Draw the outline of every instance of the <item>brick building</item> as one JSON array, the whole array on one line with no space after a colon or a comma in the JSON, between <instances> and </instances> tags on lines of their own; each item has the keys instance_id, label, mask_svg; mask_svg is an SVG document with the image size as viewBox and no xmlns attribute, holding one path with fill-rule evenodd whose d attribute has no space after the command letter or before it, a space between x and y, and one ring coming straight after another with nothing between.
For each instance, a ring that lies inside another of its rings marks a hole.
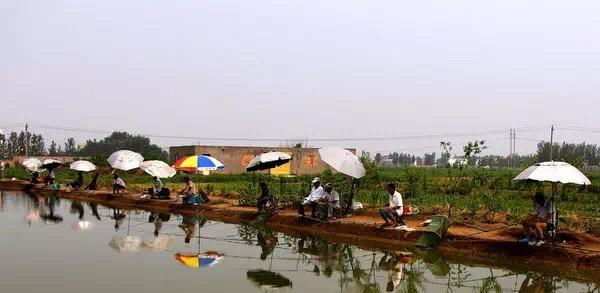
<instances>
[{"instance_id":1,"label":"brick building","mask_svg":"<svg viewBox=\"0 0 600 293\"><path fill-rule=\"evenodd\" d=\"M172 163L185 156L196 155L208 155L214 157L225 165L224 170L216 172L231 174L242 173L246 172L246 167L251 159L261 153L272 151L278 151L287 153L291 155L292 159L289 163L270 170L271 174L276 175L295 175L318 174L325 170L328 166L321 160L317 148L272 147L233 146L215 146L193 145L191 146L173 146L169 148L170 159ZM356 149L348 149L354 153Z\"/></svg>"}]
</instances>

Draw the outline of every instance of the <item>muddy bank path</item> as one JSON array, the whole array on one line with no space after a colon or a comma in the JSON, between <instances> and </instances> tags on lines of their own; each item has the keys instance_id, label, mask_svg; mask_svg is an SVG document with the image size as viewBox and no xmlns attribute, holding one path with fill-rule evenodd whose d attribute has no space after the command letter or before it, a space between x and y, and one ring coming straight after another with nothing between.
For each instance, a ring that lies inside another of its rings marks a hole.
<instances>
[{"instance_id":1,"label":"muddy bank path","mask_svg":"<svg viewBox=\"0 0 600 293\"><path fill-rule=\"evenodd\" d=\"M516 242L522 231L519 227L502 224L468 223L453 223L444 240L435 250L445 258L457 263L471 264L510 269L518 271L544 271L572 279L590 280L600 282L600 239L587 234L561 230L559 234L564 241L558 244L549 244L537 248ZM354 245L368 249L397 250L415 250L414 243L419 237L424 229L420 224L431 215L417 215L405 217L405 223L417 230L412 232L384 229L380 229L382 222L376 209L366 209L357 214L329 222L317 222L299 218L295 210L287 209L278 212L267 221L267 225L274 230L289 234L311 234L330 240ZM248 223L256 219L256 208L239 206L235 200L210 195L211 203L197 207L191 206L183 206L175 200L139 200L139 195L134 192L121 196L115 196L107 191L79 191L53 190L41 185L33 185L25 181L0 181L0 190L24 191L39 196L56 196L67 199L94 202L110 207L129 209L141 209L157 212L165 212L189 215L198 213L208 219L234 224Z\"/></svg>"}]
</instances>

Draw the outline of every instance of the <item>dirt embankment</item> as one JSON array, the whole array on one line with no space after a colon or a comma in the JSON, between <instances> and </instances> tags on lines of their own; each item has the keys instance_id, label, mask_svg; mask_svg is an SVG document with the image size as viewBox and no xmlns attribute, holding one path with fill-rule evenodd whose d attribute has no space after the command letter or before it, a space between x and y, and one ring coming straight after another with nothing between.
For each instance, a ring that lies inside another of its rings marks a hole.
<instances>
[{"instance_id":1,"label":"dirt embankment","mask_svg":"<svg viewBox=\"0 0 600 293\"><path fill-rule=\"evenodd\" d=\"M525 271L534 266L538 270L555 270L566 277L577 278L589 274L594 281L600 279L600 240L590 235L561 231L561 238L568 241L559 244L540 247L532 247L516 242L520 231L518 227L510 227L500 224L466 223L454 223L449 230L445 240L435 249L443 256L458 263L463 262L505 267ZM418 230L411 232L379 229L382 222L375 209L367 209L358 214L331 222L319 222L299 219L294 210L282 210L270 218L266 224L274 230L290 234L309 234L316 235L332 240L372 249L414 249L414 242L419 238L424 228L419 225L428 215L407 216L406 221L408 225ZM236 206L233 200L211 197L214 203L198 207L182 205L175 201L139 200L136 195L117 196L105 191L77 191L53 190L40 185L33 185L23 181L1 181L0 189L9 190L27 190L32 193L44 196L54 195L72 200L91 201L111 207L129 209L141 209L159 212L166 212L184 214L200 214L208 219L236 224L252 222L256 217L255 208Z\"/></svg>"}]
</instances>

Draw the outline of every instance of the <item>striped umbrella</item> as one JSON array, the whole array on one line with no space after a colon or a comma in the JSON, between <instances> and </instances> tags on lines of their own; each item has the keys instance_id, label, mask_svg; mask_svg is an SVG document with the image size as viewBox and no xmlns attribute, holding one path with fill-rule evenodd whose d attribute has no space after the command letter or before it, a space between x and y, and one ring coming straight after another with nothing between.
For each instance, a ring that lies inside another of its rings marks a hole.
<instances>
[{"instance_id":1,"label":"striped umbrella","mask_svg":"<svg viewBox=\"0 0 600 293\"><path fill-rule=\"evenodd\" d=\"M196 268L207 267L211 267L219 263L223 256L219 253L214 251L210 251L205 253L199 254L189 254L175 253L175 257L180 263L189 267Z\"/></svg>"},{"instance_id":2,"label":"striped umbrella","mask_svg":"<svg viewBox=\"0 0 600 293\"><path fill-rule=\"evenodd\" d=\"M181 158L181 159L174 163L173 168L180 170L189 171L196 171L194 170L202 171L206 171L219 170L224 168L223 164L214 158L209 156L203 155L196 155L190 156Z\"/></svg>"}]
</instances>

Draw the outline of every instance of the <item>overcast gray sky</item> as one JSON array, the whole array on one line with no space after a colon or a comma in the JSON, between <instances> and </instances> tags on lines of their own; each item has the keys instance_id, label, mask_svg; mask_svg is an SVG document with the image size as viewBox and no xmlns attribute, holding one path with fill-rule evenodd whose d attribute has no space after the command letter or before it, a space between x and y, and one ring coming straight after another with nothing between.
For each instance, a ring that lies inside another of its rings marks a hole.
<instances>
[{"instance_id":1,"label":"overcast gray sky","mask_svg":"<svg viewBox=\"0 0 600 293\"><path fill-rule=\"evenodd\" d=\"M600 128L599 109L600 81L600 1L252 1L248 0L230 1L37 1L5 0L0 2L0 127L23 122L32 122L32 129L60 142L70 135L80 140L101 134L37 128L35 124L106 130L120 129L132 132L200 137L263 138L308 138L311 145L353 146L373 151L439 152L439 137L374 141L320 142L310 138L355 137L400 137L417 135L490 132L469 137L447 137L456 144L474 138L489 138L490 153L508 153L508 129L553 124ZM600 143L600 133L559 130L556 139ZM549 129L525 128L517 137L535 139L548 137ZM160 145L195 143L184 139L152 139ZM518 141L518 152L533 152L534 141ZM199 141L214 144L257 144L250 142Z\"/></svg>"}]
</instances>

